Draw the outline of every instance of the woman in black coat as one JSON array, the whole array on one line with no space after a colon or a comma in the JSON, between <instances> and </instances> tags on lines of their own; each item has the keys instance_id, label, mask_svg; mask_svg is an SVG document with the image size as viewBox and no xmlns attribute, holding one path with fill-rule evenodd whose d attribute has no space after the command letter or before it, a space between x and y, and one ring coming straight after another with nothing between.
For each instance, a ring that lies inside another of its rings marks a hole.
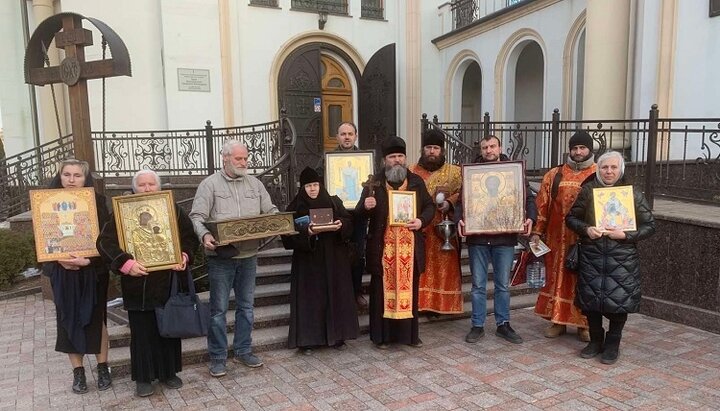
<instances>
[{"instance_id":1,"label":"woman in black coat","mask_svg":"<svg viewBox=\"0 0 720 411\"><path fill-rule=\"evenodd\" d=\"M193 254L199 244L188 215L179 207L175 205L183 262L170 269L150 272L130 254L124 252L119 245L115 220L111 219L104 227L97 243L98 250L103 258L107 260L114 272L121 275L121 285L124 307L128 312L129 325L131 333L130 355L131 359L131 379L136 382L136 394L141 397L153 395L152 380L157 379L168 388L177 389L184 383L176 374L182 370L181 340L177 338L164 338L159 333L154 309L163 306L167 302L175 272L179 272L183 286L187 288L185 270L192 261ZM159 191L161 187L159 177L153 170L141 170L132 178L133 193L145 193Z\"/></svg>"},{"instance_id":2,"label":"woman in black coat","mask_svg":"<svg viewBox=\"0 0 720 411\"><path fill-rule=\"evenodd\" d=\"M633 188L635 216L636 220L636 231L623 231L619 228L605 227L595 221L593 189L626 185L622 180L625 165L622 156L617 152L608 152L599 157L596 179L583 187L566 219L567 226L578 234L580 245L576 303L587 317L591 342L579 353L582 358L591 358L602 353L601 361L606 364L613 364L617 361L622 332L628 313L638 312L641 297L640 286L640 264L636 243L653 235L655 230L654 219L648 203L640 190ZM606 335L602 325L603 315L610 320L609 329Z\"/></svg>"},{"instance_id":3,"label":"woman in black coat","mask_svg":"<svg viewBox=\"0 0 720 411\"><path fill-rule=\"evenodd\" d=\"M298 227L299 234L281 237L285 248L294 250L292 258L290 320L288 343L289 348L296 348L308 355L313 347L330 346L340 349L345 348L345 340L356 339L359 332L358 317L352 282L348 245L352 232L351 216L337 196L331 196L321 184L319 174L307 166L300 175L301 188L285 211L293 212L296 219L308 216L311 209L324 208L332 208L334 224L327 231L315 232L312 225L302 225Z\"/></svg>"},{"instance_id":4,"label":"woman in black coat","mask_svg":"<svg viewBox=\"0 0 720 411\"><path fill-rule=\"evenodd\" d=\"M71 259L45 263L42 267L43 274L50 278L56 310L57 328L56 351L68 354L73 370L73 378L72 392L80 394L88 392L83 359L85 354L95 354L98 363L97 370L98 375L97 386L100 391L110 388L112 382L107 363L109 345L106 324L106 308L109 274L107 266L100 258L75 257ZM94 183L87 162L68 158L60 163L59 172L51 182L48 188L68 188L93 187ZM98 223L100 228L110 219L105 196L95 193Z\"/></svg>"}]
</instances>

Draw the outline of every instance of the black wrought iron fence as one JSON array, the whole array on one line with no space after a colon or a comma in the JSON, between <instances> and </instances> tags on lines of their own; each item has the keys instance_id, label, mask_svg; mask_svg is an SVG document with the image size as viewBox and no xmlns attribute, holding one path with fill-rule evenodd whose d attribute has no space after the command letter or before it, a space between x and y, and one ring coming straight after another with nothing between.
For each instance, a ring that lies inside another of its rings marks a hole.
<instances>
[{"instance_id":1,"label":"black wrought iron fence","mask_svg":"<svg viewBox=\"0 0 720 411\"><path fill-rule=\"evenodd\" d=\"M348 14L348 4L347 0L291 0L291 8L295 10L315 11L324 12L335 14Z\"/></svg>"},{"instance_id":2,"label":"black wrought iron fence","mask_svg":"<svg viewBox=\"0 0 720 411\"><path fill-rule=\"evenodd\" d=\"M0 158L0 221L29 209L29 203L28 190L44 187L57 173L57 167L59 161L72 156L73 150L73 141L72 136L68 135L51 142L46 143L37 147L6 158Z\"/></svg>"},{"instance_id":3,"label":"black wrought iron fence","mask_svg":"<svg viewBox=\"0 0 720 411\"><path fill-rule=\"evenodd\" d=\"M437 122L437 116L434 117L433 121L429 121L427 118L427 114L423 113L421 122L423 131L431 128L442 131L445 136L445 151L446 161L451 164L457 164L457 165L471 162L475 156L475 151L473 147L466 142L463 135L444 128Z\"/></svg>"},{"instance_id":4,"label":"black wrought iron fence","mask_svg":"<svg viewBox=\"0 0 720 411\"><path fill-rule=\"evenodd\" d=\"M516 6L518 7L522 4L531 2L536 0L456 0L451 3L451 7L453 23L453 29L459 29L485 17L490 18L503 12L508 11Z\"/></svg>"},{"instance_id":5,"label":"black wrought iron fence","mask_svg":"<svg viewBox=\"0 0 720 411\"><path fill-rule=\"evenodd\" d=\"M655 195L694 201L706 201L720 203L720 118L659 119L657 106L653 105L646 119L619 119L572 121L560 120L560 112L555 108L551 121L524 122L492 121L486 112L482 123L439 122L436 115L429 124L441 128L449 135L469 146L476 146L484 135L494 135L500 138L505 152L511 159L522 159L526 161L528 174L538 176L543 174L550 168L562 163L567 156L569 138L579 129L586 130L593 138L596 157L609 150L617 151L623 154L627 162L626 175L637 185L644 189L651 203ZM427 117L423 115L422 124L426 127Z\"/></svg>"},{"instance_id":6,"label":"black wrought iron fence","mask_svg":"<svg viewBox=\"0 0 720 411\"><path fill-rule=\"evenodd\" d=\"M164 175L205 175L212 174L222 166L222 146L227 139L238 139L248 146L248 166L250 174L257 174L271 167L281 157L282 140L279 136L280 130L280 120L272 122L238 127L214 128L209 120L204 129L178 130L93 132L92 137L96 159L97 173L107 177L124 177L131 176L138 170L146 168L153 169Z\"/></svg>"}]
</instances>

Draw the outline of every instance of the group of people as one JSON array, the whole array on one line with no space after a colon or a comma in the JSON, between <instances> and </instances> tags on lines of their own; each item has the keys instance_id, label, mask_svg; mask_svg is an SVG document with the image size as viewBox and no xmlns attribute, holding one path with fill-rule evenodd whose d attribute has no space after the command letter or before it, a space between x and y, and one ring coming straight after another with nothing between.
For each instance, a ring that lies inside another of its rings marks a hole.
<instances>
[{"instance_id":1,"label":"group of people","mask_svg":"<svg viewBox=\"0 0 720 411\"><path fill-rule=\"evenodd\" d=\"M545 256L548 278L538 297L535 312L552 323L544 334L551 339L565 333L568 325L577 327L580 339L589 343L579 354L586 359L602 354L601 361L610 364L617 361L622 330L628 313L637 312L640 299L639 266L636 243L654 233L653 215L640 190L633 190L638 230L601 229L594 220L593 188L624 185L624 159L619 153L607 152L594 162L592 137L580 130L570 138L567 161L545 174L537 197L527 187L522 233L466 234L460 167L445 162L445 134L436 130L424 131L419 162L408 167L405 140L394 136L382 141L382 168L365 184L355 209L347 210L340 199L327 191L317 169L307 168L301 172L299 190L286 209L299 221L314 208L332 209L333 222L320 228L312 224L297 224L297 234L282 236L282 244L292 252L289 346L307 354L320 347L347 348L345 342L359 336L358 311L368 306L370 321L370 338L377 348L386 349L391 343L421 347L418 316L463 313L460 260L460 238L452 237L453 250L441 250L444 239L435 233L435 225L445 218L456 221L459 235L467 242L472 280L472 325L464 341L475 344L483 337L487 311L487 285L490 263L493 274L495 334L512 343L524 342L510 324L510 276L519 234L534 242L543 239L552 250ZM119 246L116 226L102 195L97 195L98 222L102 230L97 242L100 258L77 257L43 265L43 272L50 277L57 311L57 351L68 353L73 370L73 393L88 392L82 355L97 354L97 389L107 389L113 384L107 364L108 342L105 305L110 270L119 275L131 333L131 376L138 396L152 396L154 379L175 390L184 384L177 374L182 368L180 339L161 337L154 311L166 303L172 283L187 277L173 275L187 270L200 243L207 257L211 317L207 340L210 375L220 377L227 373L228 345L226 322L231 290L235 297L235 323L232 347L232 361L254 369L264 364L252 351L253 307L259 241L251 240L220 246L204 223L278 212L262 182L248 173L248 148L238 140L227 140L222 147L223 168L200 183L190 213L175 205L183 262L166 270L150 271ZM93 183L86 161L65 160L50 188L92 187ZM415 211L406 224L390 224L389 205L392 190L415 192ZM499 138L488 134L481 141L477 164L507 161ZM140 170L132 179L134 194L161 190L160 176L152 170ZM347 121L338 128L338 151L357 150L358 127ZM576 242L580 244L578 272L564 268L565 253ZM370 273L369 304L362 295L362 274ZM608 332L603 329L602 316L610 320Z\"/></svg>"}]
</instances>

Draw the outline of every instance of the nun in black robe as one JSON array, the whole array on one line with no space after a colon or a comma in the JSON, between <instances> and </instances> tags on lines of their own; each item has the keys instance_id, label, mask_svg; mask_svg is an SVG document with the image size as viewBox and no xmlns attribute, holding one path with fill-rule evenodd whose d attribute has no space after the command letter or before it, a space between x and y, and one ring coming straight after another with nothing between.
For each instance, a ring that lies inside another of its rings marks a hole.
<instances>
[{"instance_id":1,"label":"nun in black robe","mask_svg":"<svg viewBox=\"0 0 720 411\"><path fill-rule=\"evenodd\" d=\"M344 341L357 338L359 331L358 316L351 276L351 263L348 254L348 243L352 234L351 216L337 196L331 196L320 183L320 178L317 172L308 167L301 173L300 180L301 188L285 211L293 212L296 219L308 216L311 209L324 208L332 208L335 231L314 233L313 226L302 223L296 224L298 234L290 236L282 236L282 241L286 249L294 249L292 261L291 282L290 321L288 343L289 348L300 348L304 353L309 353L311 348L322 346L333 346L341 349L345 347ZM317 192L316 198L310 197Z\"/></svg>"}]
</instances>

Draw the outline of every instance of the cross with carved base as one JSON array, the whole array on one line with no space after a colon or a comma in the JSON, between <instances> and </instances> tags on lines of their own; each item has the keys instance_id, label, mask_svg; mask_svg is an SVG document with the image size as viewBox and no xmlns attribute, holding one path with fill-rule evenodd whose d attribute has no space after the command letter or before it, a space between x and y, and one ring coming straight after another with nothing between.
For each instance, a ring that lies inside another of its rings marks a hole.
<instances>
[{"instance_id":1,"label":"cross with carved base","mask_svg":"<svg viewBox=\"0 0 720 411\"><path fill-rule=\"evenodd\" d=\"M131 76L131 68L127 48L118 35L106 24L96 19L87 18L75 13L61 13L50 17L41 23L34 32L28 44L25 56L25 81L29 84L40 85L64 83L68 86L72 129L75 157L88 162L91 170L95 170L95 163L91 137L90 118L87 85L87 80L124 75ZM97 27L109 45L113 58L95 61L85 61L84 47L93 45L92 32L82 27L82 19L88 20ZM54 37L56 47L65 50L65 57L59 66L44 67L47 47Z\"/></svg>"}]
</instances>

